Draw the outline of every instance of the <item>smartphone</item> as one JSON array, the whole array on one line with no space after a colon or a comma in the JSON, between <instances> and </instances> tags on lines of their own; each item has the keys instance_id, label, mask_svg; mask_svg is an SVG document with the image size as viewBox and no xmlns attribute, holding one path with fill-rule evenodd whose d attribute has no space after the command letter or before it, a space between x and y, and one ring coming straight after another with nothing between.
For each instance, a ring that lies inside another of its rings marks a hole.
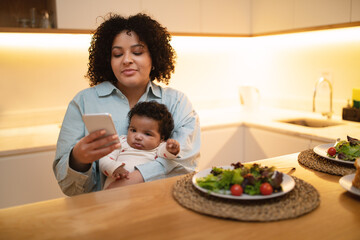
<instances>
[{"instance_id":1,"label":"smartphone","mask_svg":"<svg viewBox=\"0 0 360 240\"><path fill-rule=\"evenodd\" d=\"M91 133L98 130L104 129L106 132L105 137L110 135L117 134L117 132L110 113L95 113L93 114L83 114L82 118L89 133ZM117 140L105 145L106 146L119 142L118 138Z\"/></svg>"}]
</instances>

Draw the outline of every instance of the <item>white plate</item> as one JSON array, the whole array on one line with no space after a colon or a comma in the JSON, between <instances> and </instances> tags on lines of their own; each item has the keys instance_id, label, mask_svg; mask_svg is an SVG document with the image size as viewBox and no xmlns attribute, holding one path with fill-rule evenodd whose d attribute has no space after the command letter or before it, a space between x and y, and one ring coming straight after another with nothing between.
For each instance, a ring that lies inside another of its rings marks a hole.
<instances>
[{"instance_id":1,"label":"white plate","mask_svg":"<svg viewBox=\"0 0 360 240\"><path fill-rule=\"evenodd\" d=\"M291 191L295 186L295 182L293 178L288 175L283 173L283 181L281 185L283 190L282 192L272 193L274 194L268 195L249 195L244 193L240 196L235 196L231 195L230 191L225 191L222 193L208 192L210 191L206 189L201 187L196 184L196 179L199 178L207 176L211 172L212 168L208 168L210 169L206 169L199 172L193 176L192 181L193 185L198 189L203 192L208 193L211 195L223 198L241 200L258 200L272 198L278 197L283 195ZM222 168L227 169L233 169L233 167L231 166L222 166Z\"/></svg>"},{"instance_id":2,"label":"white plate","mask_svg":"<svg viewBox=\"0 0 360 240\"><path fill-rule=\"evenodd\" d=\"M349 174L351 175L347 175L340 178L339 182L342 187L346 190L356 195L360 196L360 189L356 188L353 185L352 187L352 182L354 178L355 174Z\"/></svg>"},{"instance_id":3,"label":"white plate","mask_svg":"<svg viewBox=\"0 0 360 240\"><path fill-rule=\"evenodd\" d=\"M332 158L328 156L327 157L327 152L328 148L332 147L335 145L332 143L328 143L330 144L325 144L319 145L315 147L314 147L313 151L317 154L321 156L330 160L343 163L355 165L354 164L355 161L346 161L338 159L338 157Z\"/></svg>"}]
</instances>

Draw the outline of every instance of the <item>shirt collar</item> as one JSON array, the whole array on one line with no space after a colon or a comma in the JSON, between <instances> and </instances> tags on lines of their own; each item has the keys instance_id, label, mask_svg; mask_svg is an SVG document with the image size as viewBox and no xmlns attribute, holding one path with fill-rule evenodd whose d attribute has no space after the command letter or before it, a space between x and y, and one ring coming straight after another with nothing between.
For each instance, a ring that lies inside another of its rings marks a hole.
<instances>
[{"instance_id":1,"label":"shirt collar","mask_svg":"<svg viewBox=\"0 0 360 240\"><path fill-rule=\"evenodd\" d=\"M158 98L161 98L161 93L160 86L155 84L153 81L149 81L147 89L149 90L147 91L149 95L149 92L152 92L153 95Z\"/></svg>"},{"instance_id":2,"label":"shirt collar","mask_svg":"<svg viewBox=\"0 0 360 240\"><path fill-rule=\"evenodd\" d=\"M113 92L117 90L117 89L111 82L107 81L106 81L99 84L94 87L98 95L99 96L101 97L109 95ZM161 93L160 86L156 85L153 81L149 81L147 88L147 92L145 93L149 94L151 92L155 97L160 98L161 98Z\"/></svg>"},{"instance_id":3,"label":"shirt collar","mask_svg":"<svg viewBox=\"0 0 360 240\"><path fill-rule=\"evenodd\" d=\"M116 91L117 88L110 82L108 81L106 81L99 84L94 87L98 95L99 96L101 97L109 95L114 91Z\"/></svg>"}]
</instances>

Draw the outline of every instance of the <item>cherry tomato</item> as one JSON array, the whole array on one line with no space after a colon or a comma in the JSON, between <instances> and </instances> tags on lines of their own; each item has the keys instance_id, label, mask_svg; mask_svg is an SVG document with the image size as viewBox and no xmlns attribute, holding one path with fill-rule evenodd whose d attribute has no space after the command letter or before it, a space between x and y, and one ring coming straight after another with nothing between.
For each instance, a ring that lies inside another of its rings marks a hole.
<instances>
[{"instance_id":1,"label":"cherry tomato","mask_svg":"<svg viewBox=\"0 0 360 240\"><path fill-rule=\"evenodd\" d=\"M272 186L269 183L265 182L266 183L262 183L260 186L260 191L262 195L268 195L272 194L273 190Z\"/></svg>"},{"instance_id":2,"label":"cherry tomato","mask_svg":"<svg viewBox=\"0 0 360 240\"><path fill-rule=\"evenodd\" d=\"M243 191L242 187L238 184L234 184L230 189L232 195L237 196L241 196L243 192Z\"/></svg>"},{"instance_id":3,"label":"cherry tomato","mask_svg":"<svg viewBox=\"0 0 360 240\"><path fill-rule=\"evenodd\" d=\"M327 152L330 156L335 156L336 154L336 149L334 147L330 147Z\"/></svg>"}]
</instances>

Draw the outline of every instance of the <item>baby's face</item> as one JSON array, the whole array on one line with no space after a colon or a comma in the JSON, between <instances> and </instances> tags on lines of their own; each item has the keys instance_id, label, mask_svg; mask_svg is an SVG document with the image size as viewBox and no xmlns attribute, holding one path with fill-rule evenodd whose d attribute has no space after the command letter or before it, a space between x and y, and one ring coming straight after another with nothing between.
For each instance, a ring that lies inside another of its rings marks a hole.
<instances>
[{"instance_id":1,"label":"baby's face","mask_svg":"<svg viewBox=\"0 0 360 240\"><path fill-rule=\"evenodd\" d=\"M141 150L150 150L156 148L162 141L159 131L159 126L157 121L153 119L146 117L142 116L134 115L131 120L128 130L127 139L128 144L133 148Z\"/></svg>"}]
</instances>

